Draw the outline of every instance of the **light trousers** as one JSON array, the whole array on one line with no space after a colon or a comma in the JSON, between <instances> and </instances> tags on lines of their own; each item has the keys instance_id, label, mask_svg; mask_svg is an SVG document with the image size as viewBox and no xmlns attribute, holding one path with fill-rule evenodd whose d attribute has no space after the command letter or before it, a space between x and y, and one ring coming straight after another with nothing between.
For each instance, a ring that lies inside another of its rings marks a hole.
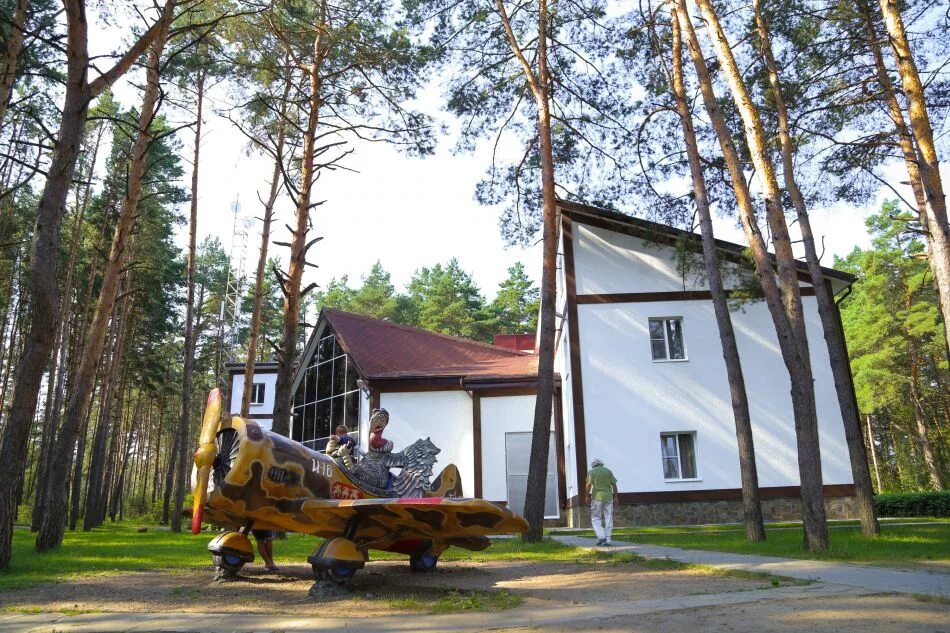
<instances>
[{"instance_id":1,"label":"light trousers","mask_svg":"<svg viewBox=\"0 0 950 633\"><path fill-rule=\"evenodd\" d=\"M598 540L605 540L610 543L613 526L613 501L604 501L592 500L590 505L591 519L593 529Z\"/></svg>"}]
</instances>

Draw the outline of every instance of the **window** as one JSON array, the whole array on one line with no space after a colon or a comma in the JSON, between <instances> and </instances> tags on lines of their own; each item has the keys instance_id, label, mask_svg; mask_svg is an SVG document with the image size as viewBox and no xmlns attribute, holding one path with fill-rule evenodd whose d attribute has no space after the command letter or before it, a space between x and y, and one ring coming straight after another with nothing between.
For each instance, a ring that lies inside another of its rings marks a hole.
<instances>
[{"instance_id":1,"label":"window","mask_svg":"<svg viewBox=\"0 0 950 633\"><path fill-rule=\"evenodd\" d=\"M661 449L664 480L685 480L698 479L696 464L695 439L695 431L686 433L677 433L661 434Z\"/></svg>"},{"instance_id":2,"label":"window","mask_svg":"<svg viewBox=\"0 0 950 633\"><path fill-rule=\"evenodd\" d=\"M360 405L359 389L357 383L358 376L355 365L339 345L333 333L327 330L327 334L319 340L314 354L308 359L304 359L307 365L294 397L292 429L292 438L315 450L323 450L329 437L338 425L344 425L349 432L358 432Z\"/></svg>"},{"instance_id":3,"label":"window","mask_svg":"<svg viewBox=\"0 0 950 633\"><path fill-rule=\"evenodd\" d=\"M653 361L686 360L683 332L682 317L668 317L666 318L649 318L649 329Z\"/></svg>"},{"instance_id":4,"label":"window","mask_svg":"<svg viewBox=\"0 0 950 633\"><path fill-rule=\"evenodd\" d=\"M255 382L252 386L251 397L250 404L255 405L260 405L264 403L265 395L265 384Z\"/></svg>"}]
</instances>

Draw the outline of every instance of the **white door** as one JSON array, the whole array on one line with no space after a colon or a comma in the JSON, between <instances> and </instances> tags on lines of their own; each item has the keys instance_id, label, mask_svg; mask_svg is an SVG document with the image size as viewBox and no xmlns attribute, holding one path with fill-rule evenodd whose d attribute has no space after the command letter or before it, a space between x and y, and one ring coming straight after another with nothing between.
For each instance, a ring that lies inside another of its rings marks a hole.
<instances>
[{"instance_id":1,"label":"white door","mask_svg":"<svg viewBox=\"0 0 950 633\"><path fill-rule=\"evenodd\" d=\"M506 436L507 501L509 509L519 514L523 514L529 465L532 435L530 432L508 432ZM558 518L559 514L557 492L556 457L555 435L551 432L548 459L544 514L546 518Z\"/></svg>"}]
</instances>

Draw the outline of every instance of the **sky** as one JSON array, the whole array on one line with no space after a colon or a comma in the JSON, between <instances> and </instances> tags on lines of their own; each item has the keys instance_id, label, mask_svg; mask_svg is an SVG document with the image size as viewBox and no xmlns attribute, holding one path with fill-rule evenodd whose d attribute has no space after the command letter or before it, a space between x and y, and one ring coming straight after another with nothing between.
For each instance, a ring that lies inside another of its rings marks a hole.
<instances>
[{"instance_id":1,"label":"sky","mask_svg":"<svg viewBox=\"0 0 950 633\"><path fill-rule=\"evenodd\" d=\"M490 301L511 265L521 260L534 281L540 278L541 253L539 244L527 249L505 247L497 225L501 208L481 205L474 200L475 186L491 163L491 140L484 140L473 154L453 154L452 136L442 139L433 156L410 159L386 144L361 143L345 164L353 171L341 170L323 173L316 186L315 200L326 200L312 212L313 236L324 237L311 251L309 259L319 267L307 271L304 284L315 282L324 289L331 279L347 275L353 287L378 259L389 273L398 289L405 288L415 270L456 257ZM262 206L257 196L266 197L272 168L271 160L249 150L246 139L220 112L228 106L226 91L221 87L212 90L205 116L199 163L198 239L216 235L226 250L230 250L233 222L232 203L238 199L243 217L261 216ZM858 208L843 205L811 209L813 230L825 249L824 264L830 266L835 255L844 256L856 246L866 247L869 243L864 224L865 217L879 208L884 194ZM120 47L126 30L93 22L90 40L93 49L104 53ZM278 204L273 240L288 241L289 235L283 225L293 223L293 208L286 196ZM443 112L439 90L430 85L419 102L423 109L450 124L451 116ZM135 73L115 87L116 96L127 107L139 102ZM733 219L716 219L715 230L718 238L744 243L742 232ZM260 247L260 222L254 223L249 234L245 270L254 271ZM194 133L187 129L180 133L184 155L190 159ZM187 226L181 226L176 237L180 247L187 246ZM903 181L898 165L887 172L893 182ZM269 254L280 257L288 249L271 244ZM190 162L186 164L185 187L190 181ZM185 119L182 111L169 113L170 118ZM181 211L187 216L187 204Z\"/></svg>"}]
</instances>

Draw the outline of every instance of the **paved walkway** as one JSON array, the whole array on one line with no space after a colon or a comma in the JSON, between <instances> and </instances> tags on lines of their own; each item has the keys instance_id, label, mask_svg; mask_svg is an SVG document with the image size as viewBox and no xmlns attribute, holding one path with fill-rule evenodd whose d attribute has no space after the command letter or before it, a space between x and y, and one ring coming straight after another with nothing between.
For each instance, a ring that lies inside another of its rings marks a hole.
<instances>
[{"instance_id":1,"label":"paved walkway","mask_svg":"<svg viewBox=\"0 0 950 633\"><path fill-rule=\"evenodd\" d=\"M929 595L939 597L950 597L950 574L902 570L885 567L854 565L822 561L796 559L685 549L620 541L615 541L610 550L617 552L630 552L646 558L671 559L687 563L710 565L725 569L735 569L766 573L800 579L828 582L876 592L892 592ZM554 536L555 539L563 543L580 547L595 547L595 538L571 536Z\"/></svg>"},{"instance_id":2,"label":"paved walkway","mask_svg":"<svg viewBox=\"0 0 950 633\"><path fill-rule=\"evenodd\" d=\"M410 616L398 615L377 617L323 618L246 614L148 614L126 613L84 614L70 616L52 613L0 615L0 629L6 633L141 633L147 631L160 631L164 633L231 633L247 631L272 632L308 631L387 632L415 632L476 631L524 627L533 630L546 626L584 623L584 629L595 621L698 608L747 604L759 601L794 600L865 595L869 592L839 585L817 584L717 594L691 595L639 601L619 601L537 608L525 607L507 611Z\"/></svg>"}]
</instances>

